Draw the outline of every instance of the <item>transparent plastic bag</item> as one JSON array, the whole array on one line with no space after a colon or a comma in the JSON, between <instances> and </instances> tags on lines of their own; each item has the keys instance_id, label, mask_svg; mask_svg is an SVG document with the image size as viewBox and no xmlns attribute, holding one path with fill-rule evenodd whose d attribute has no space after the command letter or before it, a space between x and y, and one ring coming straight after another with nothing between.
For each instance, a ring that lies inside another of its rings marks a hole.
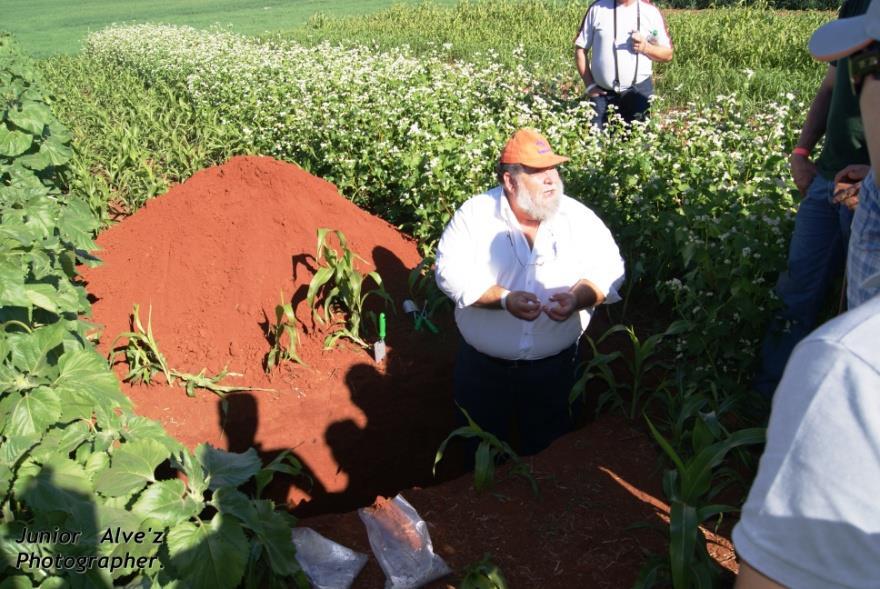
<instances>
[{"instance_id":1,"label":"transparent plastic bag","mask_svg":"<svg viewBox=\"0 0 880 589\"><path fill-rule=\"evenodd\" d=\"M292 531L292 539L297 551L297 560L311 583L314 589L348 589L367 562L367 555L359 553L326 538L310 528L295 527Z\"/></svg>"},{"instance_id":2,"label":"transparent plastic bag","mask_svg":"<svg viewBox=\"0 0 880 589\"><path fill-rule=\"evenodd\" d=\"M415 589L452 572L442 558L434 553L426 522L422 520L416 511L400 494L392 499L379 498L371 507L359 509L358 514L365 525L371 547L386 577L385 589Z\"/></svg>"}]
</instances>

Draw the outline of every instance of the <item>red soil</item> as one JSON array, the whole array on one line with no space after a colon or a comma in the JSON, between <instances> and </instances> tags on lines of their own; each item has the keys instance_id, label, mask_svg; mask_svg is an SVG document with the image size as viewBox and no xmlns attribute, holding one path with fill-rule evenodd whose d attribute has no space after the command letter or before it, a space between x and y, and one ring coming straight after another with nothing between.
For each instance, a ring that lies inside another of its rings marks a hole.
<instances>
[{"instance_id":1,"label":"red soil","mask_svg":"<svg viewBox=\"0 0 880 589\"><path fill-rule=\"evenodd\" d=\"M144 325L151 306L153 333L170 366L184 372L215 374L226 367L242 376L227 376L223 384L274 389L231 394L225 424L217 395L203 390L190 399L181 387L123 385L140 414L159 420L172 435L191 448L202 442L237 452L254 445L267 459L288 448L304 463L315 484L278 478L270 492L301 516L348 510L371 503L377 494L392 496L402 489L435 484L431 471L435 449L454 426L451 379L457 336L449 314L438 319L442 333L413 332L412 321L398 310L407 295L407 274L420 260L415 243L385 222L365 212L339 195L334 186L292 165L261 157L236 157L221 166L203 170L98 237L103 266L82 270L93 301L93 320L104 328L100 346L105 353L116 334L128 330L133 304L140 304ZM631 585L643 560L642 547L663 550L662 538L648 531L625 529L638 521L658 522L657 507L647 497L661 497L655 451L645 436L620 420L604 418L565 438L531 461L540 481L542 499L533 499L527 485L516 480L501 484L496 494L474 494L468 475L434 487L404 493L430 525L435 548L457 572L489 551L514 587L621 587ZM321 349L328 327L313 324L304 296L315 269L316 228L341 229L353 251L365 259L361 270L378 270L397 305L397 315L388 312L388 359L378 366L365 350L343 343L332 352ZM272 323L280 291L293 305L302 331L299 352L307 366L286 364L266 376L262 365L270 346L265 335L267 320ZM363 526L352 513L303 520L332 539L369 553ZM381 586L381 572L372 558L356 586ZM454 456L443 462L442 480L459 474ZM117 364L116 373L123 377L127 367Z\"/></svg>"}]
</instances>

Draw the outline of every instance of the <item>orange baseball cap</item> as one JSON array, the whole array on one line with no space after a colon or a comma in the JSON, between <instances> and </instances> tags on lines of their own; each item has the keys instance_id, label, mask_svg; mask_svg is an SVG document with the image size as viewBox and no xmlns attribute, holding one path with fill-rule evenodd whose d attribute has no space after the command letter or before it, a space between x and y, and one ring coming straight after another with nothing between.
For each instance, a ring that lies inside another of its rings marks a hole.
<instances>
[{"instance_id":1,"label":"orange baseball cap","mask_svg":"<svg viewBox=\"0 0 880 589\"><path fill-rule=\"evenodd\" d=\"M535 168L547 168L556 166L569 160L569 158L554 154L546 138L533 129L525 128L517 131L506 144L501 154L500 160L501 164L520 164Z\"/></svg>"}]
</instances>

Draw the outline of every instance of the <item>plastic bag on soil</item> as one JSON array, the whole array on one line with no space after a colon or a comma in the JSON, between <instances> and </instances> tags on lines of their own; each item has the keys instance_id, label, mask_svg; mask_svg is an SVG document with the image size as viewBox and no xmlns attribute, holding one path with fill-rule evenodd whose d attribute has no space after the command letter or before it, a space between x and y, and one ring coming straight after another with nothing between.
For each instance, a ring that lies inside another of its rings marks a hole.
<instances>
[{"instance_id":1,"label":"plastic bag on soil","mask_svg":"<svg viewBox=\"0 0 880 589\"><path fill-rule=\"evenodd\" d=\"M296 549L296 558L312 585L313 589L348 589L367 562L367 555L359 553L326 538L310 528L295 527L292 531L292 539Z\"/></svg>"},{"instance_id":2,"label":"plastic bag on soil","mask_svg":"<svg viewBox=\"0 0 880 589\"><path fill-rule=\"evenodd\" d=\"M386 577L385 589L415 589L452 572L442 558L434 553L426 522L422 520L416 511L400 494L392 499L379 498L371 507L359 509L358 514L365 525L371 547Z\"/></svg>"}]
</instances>

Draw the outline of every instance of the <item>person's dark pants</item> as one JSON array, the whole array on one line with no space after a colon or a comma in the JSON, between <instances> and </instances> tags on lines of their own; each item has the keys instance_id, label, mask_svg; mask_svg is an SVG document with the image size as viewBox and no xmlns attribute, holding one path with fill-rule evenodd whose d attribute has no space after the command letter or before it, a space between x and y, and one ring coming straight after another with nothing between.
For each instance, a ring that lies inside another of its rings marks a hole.
<instances>
[{"instance_id":1,"label":"person's dark pants","mask_svg":"<svg viewBox=\"0 0 880 589\"><path fill-rule=\"evenodd\" d=\"M554 440L572 429L573 419L569 413L568 397L576 378L576 344L553 356L535 361L511 361L494 358L481 353L461 339L454 372L454 399L480 427L512 445L513 449L521 455L530 455L543 450ZM467 421L461 416L462 423Z\"/></svg>"},{"instance_id":2,"label":"person's dark pants","mask_svg":"<svg viewBox=\"0 0 880 589\"><path fill-rule=\"evenodd\" d=\"M609 112L609 106L613 105L625 122L629 123L635 120L644 120L648 115L650 104L650 98L653 93L653 83L650 77L622 93L616 93L609 90L605 95L601 95L591 98L595 112L592 124L601 129L607 123Z\"/></svg>"},{"instance_id":3,"label":"person's dark pants","mask_svg":"<svg viewBox=\"0 0 880 589\"><path fill-rule=\"evenodd\" d=\"M815 328L822 308L834 283L843 273L853 214L847 207L833 203L834 181L817 174L812 182L799 206L789 249L787 270L781 273L775 291L784 306L774 317L762 344L760 367L753 384L757 391L768 398L772 396L782 376L786 363L796 344Z\"/></svg>"}]
</instances>

